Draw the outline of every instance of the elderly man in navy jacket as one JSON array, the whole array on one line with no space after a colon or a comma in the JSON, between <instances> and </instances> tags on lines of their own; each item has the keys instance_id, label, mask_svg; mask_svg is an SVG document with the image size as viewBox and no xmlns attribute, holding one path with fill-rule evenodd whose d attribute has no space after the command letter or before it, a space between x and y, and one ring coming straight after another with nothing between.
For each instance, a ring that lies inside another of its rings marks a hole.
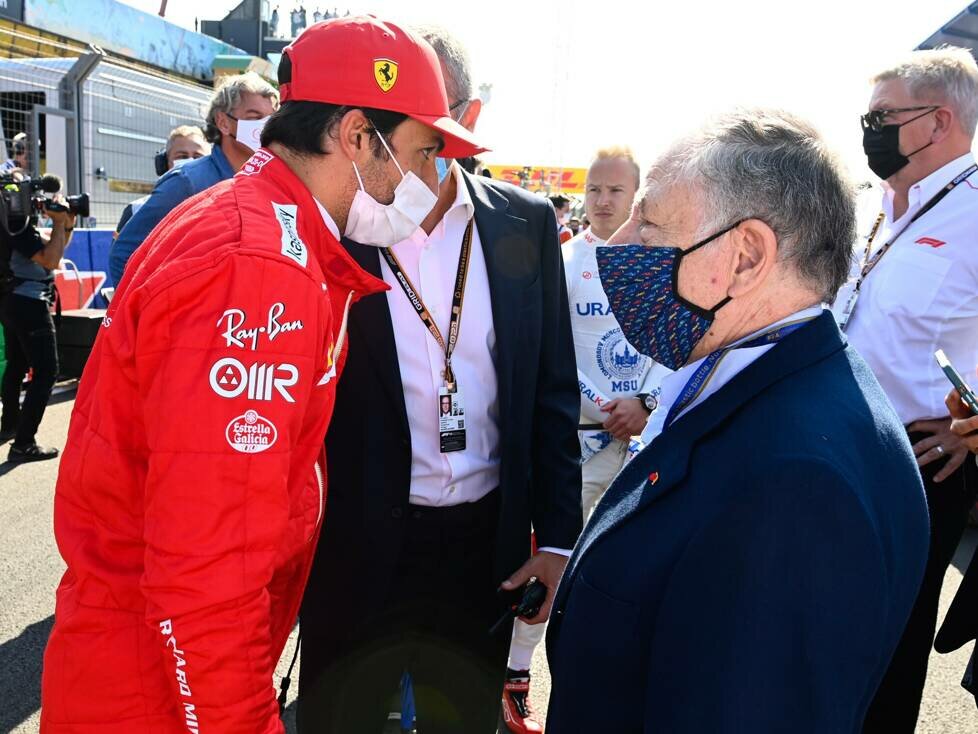
<instances>
[{"instance_id":1,"label":"elderly man in navy jacket","mask_svg":"<svg viewBox=\"0 0 978 734\"><path fill-rule=\"evenodd\" d=\"M547 641L553 684L548 719L548 734L595 731L692 733L857 732L906 623L923 574L928 548L927 512L921 481L905 431L872 374L823 309L845 279L855 230L853 198L841 168L810 125L782 112L750 111L729 115L676 145L651 168L642 200L613 242L641 243L600 248L597 263L611 307L630 343L676 372L667 377L645 436L649 444L621 473L600 503L575 549L556 598Z\"/></svg>"}]
</instances>

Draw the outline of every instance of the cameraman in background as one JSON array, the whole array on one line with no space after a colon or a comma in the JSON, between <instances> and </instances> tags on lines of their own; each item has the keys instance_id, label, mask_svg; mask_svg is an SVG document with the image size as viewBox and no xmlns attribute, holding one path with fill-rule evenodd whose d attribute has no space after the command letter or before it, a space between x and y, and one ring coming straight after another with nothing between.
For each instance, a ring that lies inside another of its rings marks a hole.
<instances>
[{"instance_id":1,"label":"cameraman in background","mask_svg":"<svg viewBox=\"0 0 978 734\"><path fill-rule=\"evenodd\" d=\"M3 325L7 365L0 390L2 413L0 420L0 442L13 440L7 461L17 463L47 460L58 456L58 448L38 446L35 437L58 373L58 363L55 326L50 312L54 302L54 273L72 236L76 216L67 210L63 197L57 195L42 208L43 215L51 219L52 227L49 234L40 233L36 226L38 216L3 216L0 229L0 321ZM21 386L29 369L34 370L21 407L19 398ZM23 180L23 173L14 171L13 180ZM49 209L51 201L61 206Z\"/></svg>"}]
</instances>

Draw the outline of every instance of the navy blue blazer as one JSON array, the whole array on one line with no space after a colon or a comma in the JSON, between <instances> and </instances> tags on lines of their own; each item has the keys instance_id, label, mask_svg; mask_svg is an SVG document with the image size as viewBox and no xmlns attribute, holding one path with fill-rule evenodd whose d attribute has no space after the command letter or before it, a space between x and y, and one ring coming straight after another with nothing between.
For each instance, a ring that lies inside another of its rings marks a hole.
<instances>
[{"instance_id":1,"label":"navy blue blazer","mask_svg":"<svg viewBox=\"0 0 978 734\"><path fill-rule=\"evenodd\" d=\"M922 579L928 551L928 519L922 483L905 431L869 368L843 338L829 312L791 334L680 419L628 464L606 493L581 536L557 594L547 639L552 685L547 734L581 732L744 733L857 733L901 635Z\"/></svg>"}]
</instances>

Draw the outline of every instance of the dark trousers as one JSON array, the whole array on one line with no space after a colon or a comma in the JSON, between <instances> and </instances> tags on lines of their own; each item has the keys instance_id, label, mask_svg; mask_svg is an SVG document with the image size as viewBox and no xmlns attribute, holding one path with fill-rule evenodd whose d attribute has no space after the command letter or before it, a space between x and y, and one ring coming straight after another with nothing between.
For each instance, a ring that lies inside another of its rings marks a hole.
<instances>
[{"instance_id":1,"label":"dark trousers","mask_svg":"<svg viewBox=\"0 0 978 734\"><path fill-rule=\"evenodd\" d=\"M14 444L22 448L33 443L58 374L57 342L54 323L47 302L10 293L0 304L0 318L3 324L7 364L0 389L3 408L0 429L16 429ZM33 370L32 378L27 388L22 407L20 403L20 388L29 369Z\"/></svg>"},{"instance_id":2,"label":"dark trousers","mask_svg":"<svg viewBox=\"0 0 978 734\"><path fill-rule=\"evenodd\" d=\"M403 544L385 604L357 621L351 630L333 630L330 618L312 620L303 615L299 699L297 721L299 734L379 734L389 711L399 711L398 684L404 670L412 675L419 730L425 734L492 734L496 729L512 625L490 637L488 630L503 609L493 584L492 561L499 506L497 490L479 502L450 508L409 507ZM357 589L342 589L337 595L357 594Z\"/></svg>"},{"instance_id":3,"label":"dark trousers","mask_svg":"<svg viewBox=\"0 0 978 734\"><path fill-rule=\"evenodd\" d=\"M934 462L921 469L930 517L930 551L923 582L902 638L866 717L864 728L865 734L914 734L926 676L929 656L934 640L941 589L945 574L965 529L970 509L974 505L978 488L978 468L973 457L969 455L962 466L943 482L935 483L932 478L942 468L944 461ZM929 434L910 433L910 442L915 443Z\"/></svg>"}]
</instances>

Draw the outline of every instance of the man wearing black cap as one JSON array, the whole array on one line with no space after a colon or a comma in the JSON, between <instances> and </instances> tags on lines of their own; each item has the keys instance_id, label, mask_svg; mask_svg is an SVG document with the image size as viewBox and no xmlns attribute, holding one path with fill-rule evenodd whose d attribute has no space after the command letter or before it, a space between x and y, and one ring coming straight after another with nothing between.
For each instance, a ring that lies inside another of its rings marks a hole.
<instances>
[{"instance_id":1,"label":"man wearing black cap","mask_svg":"<svg viewBox=\"0 0 978 734\"><path fill-rule=\"evenodd\" d=\"M57 594L56 620L44 658L41 730L55 734L85 730L108 734L202 732L283 732L272 684L273 671L295 621L326 505L323 441L333 408L336 383L346 358L346 315L351 302L387 286L358 267L338 243L341 232L372 232L380 245L421 222L436 201L435 153L469 156L479 150L466 130L449 119L440 69L431 47L394 25L364 17L317 24L285 51L280 72L283 104L263 128L262 146L235 176L184 202L165 218L133 257L106 318L80 385L58 480L54 527L67 570ZM377 59L384 59L391 81L377 72ZM398 68L405 92L397 93Z\"/></svg>"}]
</instances>

